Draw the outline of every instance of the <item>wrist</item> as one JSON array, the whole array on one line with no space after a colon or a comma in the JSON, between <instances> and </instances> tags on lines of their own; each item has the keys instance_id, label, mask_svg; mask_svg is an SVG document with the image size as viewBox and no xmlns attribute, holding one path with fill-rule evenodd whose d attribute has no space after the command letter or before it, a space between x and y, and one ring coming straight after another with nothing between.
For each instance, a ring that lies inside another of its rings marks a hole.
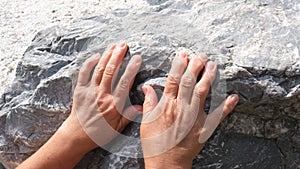
<instances>
[{"instance_id":1,"label":"wrist","mask_svg":"<svg viewBox=\"0 0 300 169\"><path fill-rule=\"evenodd\" d=\"M145 165L145 169L163 169L167 168L178 169L190 169L192 165L192 159L191 159L184 157L179 157L175 155L168 155L164 156L159 156L149 157L144 159Z\"/></svg>"},{"instance_id":2,"label":"wrist","mask_svg":"<svg viewBox=\"0 0 300 169\"><path fill-rule=\"evenodd\" d=\"M86 153L95 147L93 142L86 136L81 127L80 124L75 121L71 114L48 141L34 154L19 166L19 168L32 168L34 165L34 168L73 168L82 158Z\"/></svg>"},{"instance_id":3,"label":"wrist","mask_svg":"<svg viewBox=\"0 0 300 169\"><path fill-rule=\"evenodd\" d=\"M164 169L168 168L177 169L191 169L192 164L184 164L176 162L170 162L160 161L157 161L153 162L145 162L145 169Z\"/></svg>"},{"instance_id":4,"label":"wrist","mask_svg":"<svg viewBox=\"0 0 300 169\"><path fill-rule=\"evenodd\" d=\"M65 121L59 129L58 128L57 134L59 134L66 142L66 144L68 144L74 149L79 153L85 154L93 149L98 147L89 137L82 128L76 116L77 115L71 114Z\"/></svg>"}]
</instances>

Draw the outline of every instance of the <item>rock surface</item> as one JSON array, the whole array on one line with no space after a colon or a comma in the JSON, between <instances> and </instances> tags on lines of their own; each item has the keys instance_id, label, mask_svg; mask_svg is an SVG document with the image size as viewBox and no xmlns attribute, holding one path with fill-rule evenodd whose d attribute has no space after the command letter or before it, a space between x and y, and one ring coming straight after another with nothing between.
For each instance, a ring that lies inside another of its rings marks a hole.
<instances>
[{"instance_id":1,"label":"rock surface","mask_svg":"<svg viewBox=\"0 0 300 169\"><path fill-rule=\"evenodd\" d=\"M8 168L12 168L25 159L39 148L55 131L67 116L70 111L73 90L79 68L85 59L104 51L107 45L124 40L128 42L130 49L126 60L132 55L139 54L143 55L143 63L130 95L132 103L141 103L143 98L140 87L143 83L149 83L156 87L157 91L162 90L165 78L170 68L171 61L177 50L186 50L192 55L204 51L209 54L211 60L215 60L218 64L220 69L218 79L214 86L206 108L214 107L229 93L238 93L241 98L239 105L233 114L223 122L208 143L203 151L198 155L193 164L193 168L285 168L289 169L300 168L300 58L299 54L300 44L300 3L296 1L269 1L263 0L251 1L219 1L214 3L208 0L192 1L147 0L138 8L112 8L110 12L103 14L79 19L70 25L53 27L42 31L38 33L24 55L16 70L16 78L11 88L1 96L0 105L0 161ZM89 154L78 164L77 168L143 168L143 160L111 154L102 149L97 149ZM138 141L134 143L121 140L112 146L117 152L142 152ZM124 131L124 135L139 138L139 124L133 123ZM124 70L125 62L120 71Z\"/></svg>"}]
</instances>

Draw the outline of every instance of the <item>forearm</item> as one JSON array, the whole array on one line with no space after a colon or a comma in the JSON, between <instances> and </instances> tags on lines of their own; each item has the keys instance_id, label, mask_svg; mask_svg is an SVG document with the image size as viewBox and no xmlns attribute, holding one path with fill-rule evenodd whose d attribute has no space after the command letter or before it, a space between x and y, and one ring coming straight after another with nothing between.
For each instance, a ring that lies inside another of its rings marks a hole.
<instances>
[{"instance_id":1,"label":"forearm","mask_svg":"<svg viewBox=\"0 0 300 169\"><path fill-rule=\"evenodd\" d=\"M64 169L73 168L87 152L94 148L95 148L92 142L88 143L85 137L78 135L78 130L82 130L80 126L72 125L73 121L76 120L73 116L70 116L57 131L38 151L16 168L19 169L55 169L62 168Z\"/></svg>"}]
</instances>

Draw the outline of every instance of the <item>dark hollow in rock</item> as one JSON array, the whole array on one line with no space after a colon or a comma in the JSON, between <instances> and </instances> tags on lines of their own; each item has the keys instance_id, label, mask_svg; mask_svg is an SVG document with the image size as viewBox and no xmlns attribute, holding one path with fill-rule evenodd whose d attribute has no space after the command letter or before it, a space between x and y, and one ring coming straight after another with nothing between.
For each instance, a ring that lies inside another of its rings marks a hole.
<instances>
[{"instance_id":1,"label":"dark hollow in rock","mask_svg":"<svg viewBox=\"0 0 300 169\"><path fill-rule=\"evenodd\" d=\"M254 168L291 169L300 168L300 63L299 51L300 47L300 40L299 2L286 0L269 3L265 1L232 1L215 3L211 2L202 3L194 1L149 1L149 6L144 6L137 10L136 8L121 9L102 15L78 19L69 25L48 28L38 33L26 51L22 60L17 67L16 77L12 87L2 94L0 101L0 161L8 168L13 168L32 154L54 133L68 115L72 105L72 93L76 83L78 71L83 61L92 56L104 52L108 45L124 40L128 42L129 50L121 69L122 73L130 57L139 53L143 58L143 64L136 79L130 95L131 102L141 104L143 100L143 95L140 88L145 83L153 85L157 91L161 93L175 53L180 50L187 50L189 54L198 54L203 51L208 53L210 60L217 61L219 69L218 77L212 88L211 94L206 105L206 109L216 107L228 93L237 93L241 97L240 102L234 113L229 116L219 127L204 149L194 161L193 168L241 168L246 169ZM143 168L143 159L120 156L113 154L101 149L97 149L85 156L76 168L87 168L91 169L102 168ZM139 142L128 142L120 140L111 146L119 152L142 154ZM133 123L125 129L124 134L135 138L139 138L139 123Z\"/></svg>"}]
</instances>

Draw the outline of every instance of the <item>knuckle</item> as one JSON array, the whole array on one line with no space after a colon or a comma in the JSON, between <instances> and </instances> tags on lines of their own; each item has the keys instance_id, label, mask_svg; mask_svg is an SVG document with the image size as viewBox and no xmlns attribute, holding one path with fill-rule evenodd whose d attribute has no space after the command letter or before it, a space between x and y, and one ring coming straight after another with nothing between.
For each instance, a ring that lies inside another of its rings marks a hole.
<instances>
[{"instance_id":1,"label":"knuckle","mask_svg":"<svg viewBox=\"0 0 300 169\"><path fill-rule=\"evenodd\" d=\"M111 109L111 106L114 105L110 103L112 102L110 98L106 96L107 97L99 97L99 95L96 99L96 103L97 103L99 109L103 109L100 111L107 111Z\"/></svg>"},{"instance_id":2,"label":"knuckle","mask_svg":"<svg viewBox=\"0 0 300 169\"><path fill-rule=\"evenodd\" d=\"M208 91L208 89L203 87L198 87L198 93L202 96L204 96Z\"/></svg>"},{"instance_id":3,"label":"knuckle","mask_svg":"<svg viewBox=\"0 0 300 169\"><path fill-rule=\"evenodd\" d=\"M97 66L96 71L99 73L103 73L105 69L105 67L103 66Z\"/></svg>"},{"instance_id":4,"label":"knuckle","mask_svg":"<svg viewBox=\"0 0 300 169\"><path fill-rule=\"evenodd\" d=\"M129 80L125 78L124 78L120 80L119 83L119 88L123 90L129 89L128 88L129 84Z\"/></svg>"},{"instance_id":5,"label":"knuckle","mask_svg":"<svg viewBox=\"0 0 300 169\"><path fill-rule=\"evenodd\" d=\"M99 96L96 98L96 99L98 106L100 106L104 104L105 103L105 99L103 97Z\"/></svg>"},{"instance_id":6,"label":"knuckle","mask_svg":"<svg viewBox=\"0 0 300 169\"><path fill-rule=\"evenodd\" d=\"M194 78L189 75L185 75L182 79L181 81L181 85L184 87L189 88L193 86L195 82Z\"/></svg>"},{"instance_id":7,"label":"knuckle","mask_svg":"<svg viewBox=\"0 0 300 169\"><path fill-rule=\"evenodd\" d=\"M205 87L199 86L198 85L195 89L194 95L197 97L201 98L201 97L205 96L205 95L208 91Z\"/></svg>"},{"instance_id":8,"label":"knuckle","mask_svg":"<svg viewBox=\"0 0 300 169\"><path fill-rule=\"evenodd\" d=\"M179 84L180 80L180 76L178 74L172 75L174 74L169 74L168 79L169 82L175 84Z\"/></svg>"},{"instance_id":9,"label":"knuckle","mask_svg":"<svg viewBox=\"0 0 300 169\"><path fill-rule=\"evenodd\" d=\"M168 95L168 96L173 94L174 92L174 88L168 87L170 88L165 88L164 90L164 94Z\"/></svg>"},{"instance_id":10,"label":"knuckle","mask_svg":"<svg viewBox=\"0 0 300 169\"><path fill-rule=\"evenodd\" d=\"M150 101L146 99L146 101L145 99L143 105L144 107L148 107L152 106Z\"/></svg>"},{"instance_id":11,"label":"knuckle","mask_svg":"<svg viewBox=\"0 0 300 169\"><path fill-rule=\"evenodd\" d=\"M198 98L201 98L202 95L196 90L194 92L194 96Z\"/></svg>"},{"instance_id":12,"label":"knuckle","mask_svg":"<svg viewBox=\"0 0 300 169\"><path fill-rule=\"evenodd\" d=\"M116 69L116 66L112 64L111 64L107 65L107 66L105 70L105 74L109 76L113 76L114 73Z\"/></svg>"}]
</instances>

